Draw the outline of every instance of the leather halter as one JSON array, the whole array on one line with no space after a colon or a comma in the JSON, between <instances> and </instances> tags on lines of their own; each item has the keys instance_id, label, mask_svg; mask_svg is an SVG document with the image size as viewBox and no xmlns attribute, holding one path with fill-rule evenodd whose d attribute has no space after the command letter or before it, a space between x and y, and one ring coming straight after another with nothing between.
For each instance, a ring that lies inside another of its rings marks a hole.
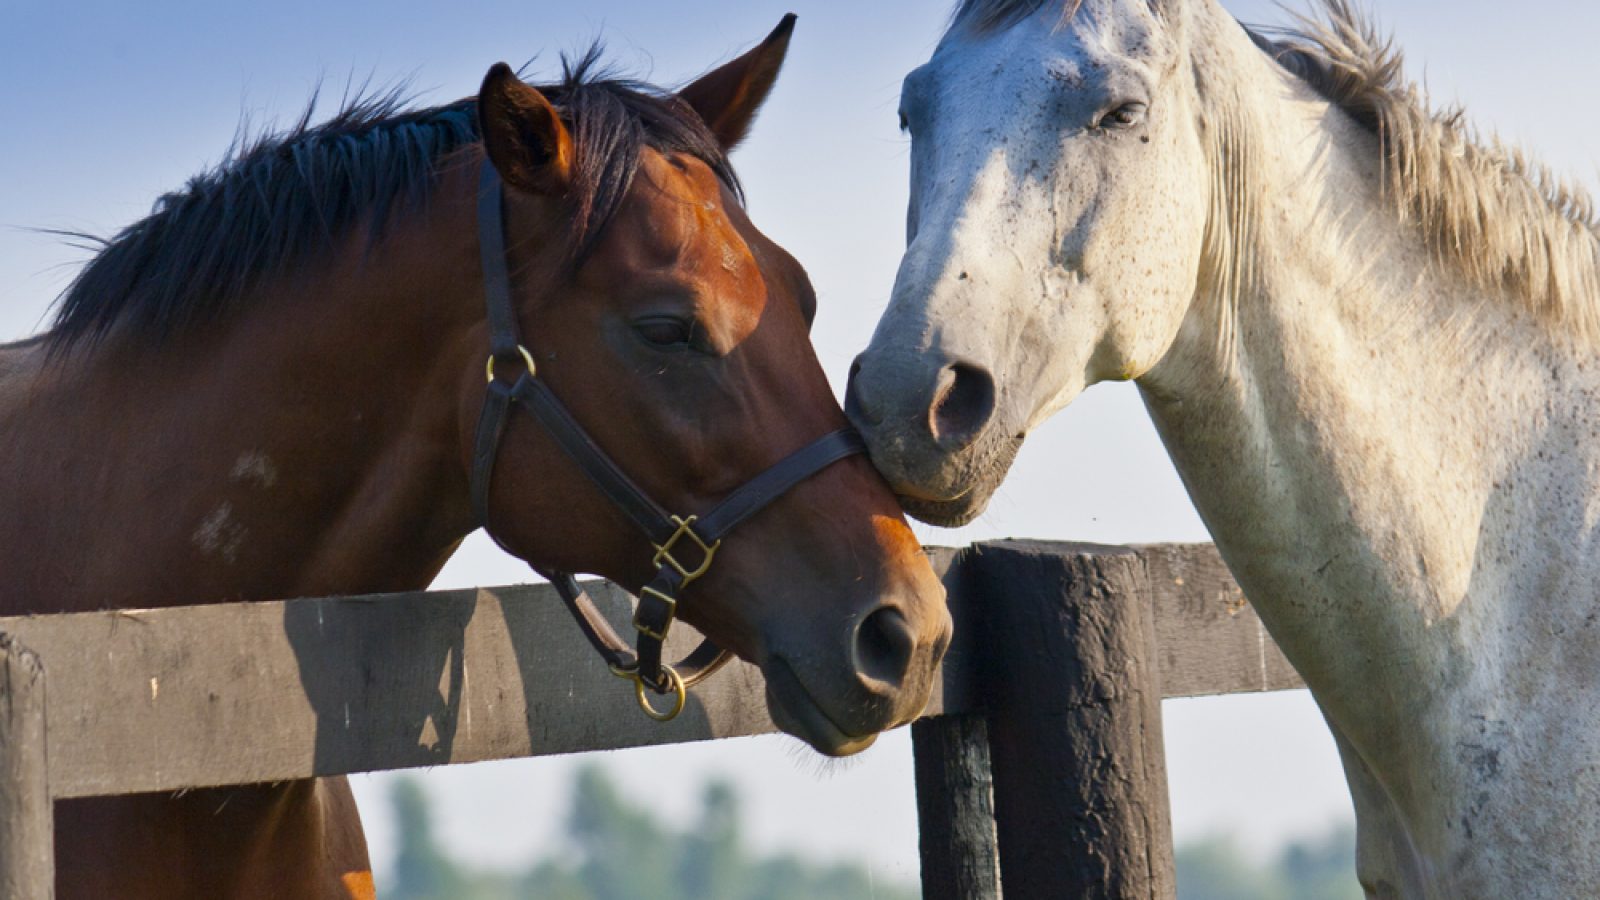
<instances>
[{"instance_id":1,"label":"leather halter","mask_svg":"<svg viewBox=\"0 0 1600 900\"><path fill-rule=\"evenodd\" d=\"M490 339L485 400L478 423L471 473L471 499L477 521L502 548L510 552L489 527L488 491L498 450L513 404L529 412L588 477L646 536L654 548L655 575L641 590L633 620L638 640L632 649L614 631L570 573L533 569L553 583L585 636L616 674L634 682L637 700L650 717L667 721L683 709L686 688L711 674L732 656L707 639L675 665L661 662L663 642L675 616L679 592L708 571L725 534L801 482L834 463L867 450L858 433L848 428L832 432L787 456L740 487L704 516L671 515L637 486L585 432L537 374L534 358L520 340L505 252L501 181L491 162L485 159L479 184L478 223ZM653 708L644 696L646 686L658 694L674 694L674 706L663 713ZM521 373L510 383L496 375L496 362L520 365ZM691 545L699 558L685 563L682 556Z\"/></svg>"}]
</instances>

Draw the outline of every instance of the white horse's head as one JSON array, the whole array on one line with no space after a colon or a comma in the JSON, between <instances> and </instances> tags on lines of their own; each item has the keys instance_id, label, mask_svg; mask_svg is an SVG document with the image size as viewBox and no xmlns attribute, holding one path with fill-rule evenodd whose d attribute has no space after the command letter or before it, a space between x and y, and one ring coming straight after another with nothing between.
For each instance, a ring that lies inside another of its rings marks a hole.
<instances>
[{"instance_id":1,"label":"white horse's head","mask_svg":"<svg viewBox=\"0 0 1600 900\"><path fill-rule=\"evenodd\" d=\"M981 512L1028 431L1098 380L1139 378L1161 359L1171 344L1196 293L1211 181L1180 0L1030 0L968 0L930 60L905 78L899 114L912 139L908 244L888 307L869 346L853 366L847 408L909 512L936 524L960 524Z\"/></svg>"}]
</instances>

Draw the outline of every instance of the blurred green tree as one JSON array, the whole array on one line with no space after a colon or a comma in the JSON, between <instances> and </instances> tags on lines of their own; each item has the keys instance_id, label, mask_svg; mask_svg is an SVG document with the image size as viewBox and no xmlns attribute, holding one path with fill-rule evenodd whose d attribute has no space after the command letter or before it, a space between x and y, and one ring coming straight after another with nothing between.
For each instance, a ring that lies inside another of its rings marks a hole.
<instances>
[{"instance_id":1,"label":"blurred green tree","mask_svg":"<svg viewBox=\"0 0 1600 900\"><path fill-rule=\"evenodd\" d=\"M867 865L857 862L817 863L788 853L759 858L744 846L739 793L727 781L709 781L701 794L701 811L691 827L676 831L625 799L599 765L585 765L574 782L564 839L519 874L475 870L453 858L436 840L427 795L413 778L397 778L389 793L400 840L392 877L381 895L389 900L819 900L911 900L919 894L913 885L875 881ZM1363 893L1354 878L1355 830L1340 827L1322 838L1291 842L1267 865L1254 865L1231 838L1206 838L1178 848L1178 900L1359 900Z\"/></svg>"},{"instance_id":2,"label":"blurred green tree","mask_svg":"<svg viewBox=\"0 0 1600 900\"><path fill-rule=\"evenodd\" d=\"M388 797L394 812L398 838L398 848L395 863L395 884L384 896L398 900L449 900L461 896L465 879L459 868L437 844L432 831L431 811L428 798L414 778L402 778L393 783Z\"/></svg>"},{"instance_id":3,"label":"blurred green tree","mask_svg":"<svg viewBox=\"0 0 1600 900\"><path fill-rule=\"evenodd\" d=\"M1361 900L1363 895L1354 873L1354 829L1347 826L1337 828L1320 838L1289 843L1268 865L1258 866L1247 860L1235 841L1228 837L1209 837L1182 845L1176 852L1178 900Z\"/></svg>"},{"instance_id":4,"label":"blurred green tree","mask_svg":"<svg viewBox=\"0 0 1600 900\"><path fill-rule=\"evenodd\" d=\"M748 874L744 851L739 838L741 824L736 791L727 782L710 782L703 790L698 825L683 835L678 864L678 881L685 897L709 900L734 900L747 895Z\"/></svg>"},{"instance_id":5,"label":"blurred green tree","mask_svg":"<svg viewBox=\"0 0 1600 900\"><path fill-rule=\"evenodd\" d=\"M741 806L736 789L729 782L712 781L703 788L700 811L692 826L680 831L662 823L624 796L597 764L580 768L565 821L566 834L557 848L540 855L521 874L476 870L453 859L434 838L429 799L414 779L397 779L390 792L400 839L391 883L384 884L385 900L819 900L912 900L919 894L914 885L875 881L869 868L860 862L819 863L790 854L759 857L744 845ZM1290 843L1267 865L1252 864L1230 837L1209 837L1177 848L1178 900L1358 900L1362 895L1353 873L1354 830L1345 826L1321 838Z\"/></svg>"},{"instance_id":6,"label":"blurred green tree","mask_svg":"<svg viewBox=\"0 0 1600 900\"><path fill-rule=\"evenodd\" d=\"M398 900L742 900L912 900L919 894L915 887L897 883L875 883L868 867L858 862L820 864L788 854L765 858L752 854L742 841L742 814L737 790L728 782L712 781L703 788L700 813L690 828L679 830L666 826L623 796L598 765L580 768L559 847L538 857L522 874L477 871L452 859L433 837L429 805L419 786L411 779L398 779L390 795L402 834L392 881L380 895Z\"/></svg>"},{"instance_id":7,"label":"blurred green tree","mask_svg":"<svg viewBox=\"0 0 1600 900\"><path fill-rule=\"evenodd\" d=\"M568 833L581 859L575 875L593 900L635 900L646 897L680 900L684 897L673 877L680 836L667 832L649 813L628 804L598 766L585 766L579 770L567 823Z\"/></svg>"}]
</instances>

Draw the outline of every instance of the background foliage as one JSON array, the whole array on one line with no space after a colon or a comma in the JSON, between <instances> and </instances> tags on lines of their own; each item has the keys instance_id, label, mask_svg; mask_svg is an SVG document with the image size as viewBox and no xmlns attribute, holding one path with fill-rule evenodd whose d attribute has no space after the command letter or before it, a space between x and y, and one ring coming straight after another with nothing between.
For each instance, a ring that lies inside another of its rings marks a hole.
<instances>
[{"instance_id":1,"label":"background foliage","mask_svg":"<svg viewBox=\"0 0 1600 900\"><path fill-rule=\"evenodd\" d=\"M863 862L820 862L791 854L761 855L741 841L742 810L739 795L730 782L714 780L703 786L698 817L681 828L661 822L637 802L623 795L599 766L591 764L578 770L559 846L535 856L520 872L476 869L454 859L436 838L428 797L413 778L397 779L388 794L399 828L399 845L393 871L381 895L390 900L754 900L911 900L919 895L917 886L877 879ZM1232 839L1219 836L1181 846L1176 853L1180 900L1357 900L1362 895L1353 876L1354 839L1352 830L1341 828L1320 839L1288 844L1269 865L1252 864Z\"/></svg>"},{"instance_id":2,"label":"background foliage","mask_svg":"<svg viewBox=\"0 0 1600 900\"><path fill-rule=\"evenodd\" d=\"M1253 864L1231 837L1213 836L1177 847L1176 860L1179 900L1362 900L1363 894L1354 875L1355 837L1353 828L1343 825L1316 839L1290 842L1266 865Z\"/></svg>"},{"instance_id":3,"label":"background foliage","mask_svg":"<svg viewBox=\"0 0 1600 900\"><path fill-rule=\"evenodd\" d=\"M399 827L399 846L391 882L380 894L392 900L747 900L912 900L919 895L915 886L877 881L863 862L822 863L787 854L759 855L741 843L741 809L737 792L728 781L711 781L703 787L699 817L680 829L663 823L619 792L598 766L580 768L565 819L565 837L560 846L537 857L520 873L474 870L453 859L435 839L427 797L413 779L396 780L389 794Z\"/></svg>"}]
</instances>

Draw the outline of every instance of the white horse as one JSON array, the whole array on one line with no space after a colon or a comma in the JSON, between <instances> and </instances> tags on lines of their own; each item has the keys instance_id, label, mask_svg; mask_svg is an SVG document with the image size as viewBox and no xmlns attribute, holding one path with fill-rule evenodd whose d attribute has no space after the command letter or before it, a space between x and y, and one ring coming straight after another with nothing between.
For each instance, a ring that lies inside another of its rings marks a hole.
<instances>
[{"instance_id":1,"label":"white horse","mask_svg":"<svg viewBox=\"0 0 1600 900\"><path fill-rule=\"evenodd\" d=\"M888 309L854 373L847 406L909 509L935 524L958 524L980 513L1026 433L1096 381L1134 379L1189 492L1233 572L1320 705L1340 748L1359 820L1358 874L1369 897L1600 898L1600 344L1600 243L1587 199L1512 152L1474 139L1455 113L1434 113L1401 73L1400 56L1341 0L1323 0L1319 16L1273 43L1247 32L1211 0L966 0L930 61L905 79L901 117L913 140L908 246Z\"/></svg>"}]
</instances>

